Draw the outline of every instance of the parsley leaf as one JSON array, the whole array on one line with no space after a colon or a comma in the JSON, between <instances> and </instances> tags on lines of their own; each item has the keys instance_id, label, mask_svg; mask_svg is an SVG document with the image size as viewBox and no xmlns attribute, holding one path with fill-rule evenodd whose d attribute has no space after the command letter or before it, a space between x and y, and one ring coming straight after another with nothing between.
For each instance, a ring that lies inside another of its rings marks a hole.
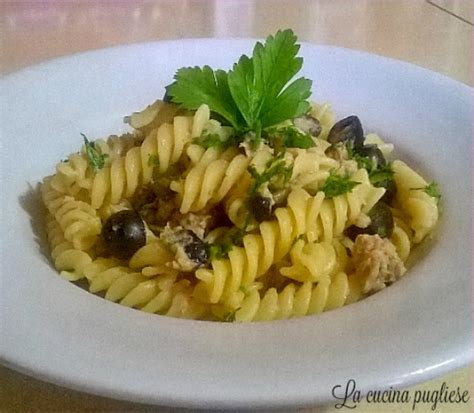
<instances>
[{"instance_id":1,"label":"parsley leaf","mask_svg":"<svg viewBox=\"0 0 474 413\"><path fill-rule=\"evenodd\" d=\"M263 128L273 125L287 119L293 118L301 115L309 109L309 104L305 101L310 95L311 81L302 77L286 86L301 68L303 60L296 57L300 47L296 43L297 38L291 30L277 31L276 37L268 36L264 46L258 41L254 48L252 58L243 55L235 65L228 75L228 81L230 92L249 128L256 129L258 124Z\"/></svg>"},{"instance_id":2,"label":"parsley leaf","mask_svg":"<svg viewBox=\"0 0 474 413\"><path fill-rule=\"evenodd\" d=\"M353 188L361 182L351 181L349 177L345 176L338 175L332 172L326 180L321 188L324 193L326 198L332 198L352 191Z\"/></svg>"},{"instance_id":3,"label":"parsley leaf","mask_svg":"<svg viewBox=\"0 0 474 413\"><path fill-rule=\"evenodd\" d=\"M188 67L180 68L174 76L175 82L167 86L166 92L170 97L172 102L182 104L186 109L195 110L202 104L207 104L212 111L218 114L237 130L242 123L237 107L230 93L228 82L228 76L226 72L222 70L215 71L208 66L202 68L196 67Z\"/></svg>"},{"instance_id":4,"label":"parsley leaf","mask_svg":"<svg viewBox=\"0 0 474 413\"><path fill-rule=\"evenodd\" d=\"M207 104L210 110L221 117L239 133L251 130L256 132L256 143L260 138L260 131L264 128L301 115L309 110L309 103L305 100L310 96L311 80L300 78L287 85L301 68L303 59L296 57L300 47L296 42L297 38L291 30L277 31L275 36L269 36L264 45L259 42L255 45L251 58L243 54L231 71L213 70L209 66L180 68L174 76L175 81L166 87L166 96L173 102L183 105L186 109L195 110L202 104Z\"/></svg>"},{"instance_id":5,"label":"parsley leaf","mask_svg":"<svg viewBox=\"0 0 474 413\"><path fill-rule=\"evenodd\" d=\"M105 164L105 159L109 155L105 154L99 154L95 148L95 145L93 141L89 141L87 137L82 133L81 134L83 137L87 156L89 165L93 169L94 173L103 168Z\"/></svg>"},{"instance_id":6,"label":"parsley leaf","mask_svg":"<svg viewBox=\"0 0 474 413\"><path fill-rule=\"evenodd\" d=\"M438 186L436 182L432 182L427 185L427 186L419 188L410 188L413 190L422 190L427 194L432 197L438 200L441 198L441 194L439 190Z\"/></svg>"},{"instance_id":7,"label":"parsley leaf","mask_svg":"<svg viewBox=\"0 0 474 413\"><path fill-rule=\"evenodd\" d=\"M437 199L439 199L441 198L441 194L439 190L438 186L436 182L430 182L424 189L424 190L428 195Z\"/></svg>"}]
</instances>

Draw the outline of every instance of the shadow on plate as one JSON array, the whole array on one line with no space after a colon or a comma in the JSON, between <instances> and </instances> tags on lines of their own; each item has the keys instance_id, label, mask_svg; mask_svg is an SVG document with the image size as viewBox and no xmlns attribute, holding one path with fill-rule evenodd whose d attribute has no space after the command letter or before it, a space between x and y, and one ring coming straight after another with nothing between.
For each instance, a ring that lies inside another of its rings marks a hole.
<instances>
[{"instance_id":1,"label":"shadow on plate","mask_svg":"<svg viewBox=\"0 0 474 413\"><path fill-rule=\"evenodd\" d=\"M40 189L41 186L39 182L34 186L28 183L28 190L23 194L19 196L19 202L23 210L28 213L30 220L30 225L32 230L32 234L37 245L38 249L49 265L53 266L53 264L50 257L48 240L46 230L46 216L47 210L42 201Z\"/></svg>"}]
</instances>

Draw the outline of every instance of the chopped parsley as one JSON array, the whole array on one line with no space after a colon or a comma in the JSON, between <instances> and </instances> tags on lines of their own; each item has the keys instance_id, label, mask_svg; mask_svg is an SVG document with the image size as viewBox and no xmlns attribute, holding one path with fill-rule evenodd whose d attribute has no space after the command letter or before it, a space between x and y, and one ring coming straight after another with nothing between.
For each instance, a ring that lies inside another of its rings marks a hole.
<instances>
[{"instance_id":1,"label":"chopped parsley","mask_svg":"<svg viewBox=\"0 0 474 413\"><path fill-rule=\"evenodd\" d=\"M93 141L89 141L85 135L81 133L83 137L89 166L96 172L103 168L105 164L105 160L108 155L106 154L99 154L95 148L95 145Z\"/></svg>"},{"instance_id":2,"label":"chopped parsley","mask_svg":"<svg viewBox=\"0 0 474 413\"><path fill-rule=\"evenodd\" d=\"M239 285L239 289L244 295L248 295L248 291L246 286L242 285L240 287Z\"/></svg>"},{"instance_id":3,"label":"chopped parsley","mask_svg":"<svg viewBox=\"0 0 474 413\"><path fill-rule=\"evenodd\" d=\"M254 166L250 166L248 170L254 180L250 190L250 194L256 193L260 187L271 180L276 177L282 178L284 183L288 182L291 176L292 172L292 166L287 165L284 159L282 159L283 153L268 162L265 169L262 173L258 173L258 172Z\"/></svg>"},{"instance_id":4,"label":"chopped parsley","mask_svg":"<svg viewBox=\"0 0 474 413\"><path fill-rule=\"evenodd\" d=\"M425 193L434 198L435 198L438 202L441 197L441 194L439 190L438 186L436 182L432 182L427 185L427 186L419 188L410 188L413 190L423 190Z\"/></svg>"},{"instance_id":5,"label":"chopped parsley","mask_svg":"<svg viewBox=\"0 0 474 413\"><path fill-rule=\"evenodd\" d=\"M158 155L154 154L148 154L148 163L147 161L148 166L154 167L154 166L158 167L160 164Z\"/></svg>"},{"instance_id":6,"label":"chopped parsley","mask_svg":"<svg viewBox=\"0 0 474 413\"><path fill-rule=\"evenodd\" d=\"M376 186L378 186L375 184L383 183L389 180L393 179L394 173L391 164L386 165L386 166L375 169L369 171L369 178L370 182Z\"/></svg>"},{"instance_id":7,"label":"chopped parsley","mask_svg":"<svg viewBox=\"0 0 474 413\"><path fill-rule=\"evenodd\" d=\"M236 313L242 308L240 307L239 307L234 310L227 313L224 317L223 321L226 322L235 322L236 320Z\"/></svg>"},{"instance_id":8,"label":"chopped parsley","mask_svg":"<svg viewBox=\"0 0 474 413\"><path fill-rule=\"evenodd\" d=\"M242 247L243 245L243 237L244 237L246 233L243 229L235 227L228 231L228 238L233 245Z\"/></svg>"},{"instance_id":9,"label":"chopped parsley","mask_svg":"<svg viewBox=\"0 0 474 413\"><path fill-rule=\"evenodd\" d=\"M369 172L377 169L377 163L374 157L364 155L358 152L357 148L354 148L352 140L345 145L349 159L355 160L357 162L358 168L365 169Z\"/></svg>"},{"instance_id":10,"label":"chopped parsley","mask_svg":"<svg viewBox=\"0 0 474 413\"><path fill-rule=\"evenodd\" d=\"M204 103L208 105L211 111L217 114L241 136L248 131L255 131L255 142L259 142L262 129L299 116L307 112L309 108L307 99L310 95L312 82L302 77L292 80L302 67L303 59L296 56L300 47L296 42L297 38L290 29L282 31L278 31L275 36L268 36L264 44L257 41L251 58L243 54L230 71L214 70L208 66L200 67L184 67L179 69L174 77L174 82L167 86L166 93L172 102L180 104L187 109L194 110Z\"/></svg>"},{"instance_id":11,"label":"chopped parsley","mask_svg":"<svg viewBox=\"0 0 474 413\"><path fill-rule=\"evenodd\" d=\"M352 142L350 142L346 144L347 153L349 159L353 159L357 162L358 168L366 169L368 172L376 168L376 164L374 162L373 158L359 154L353 147Z\"/></svg>"},{"instance_id":12,"label":"chopped parsley","mask_svg":"<svg viewBox=\"0 0 474 413\"><path fill-rule=\"evenodd\" d=\"M359 169L360 168L367 170L369 177L371 183L376 186L383 186L388 181L392 180L394 173L391 163L383 166L378 166L375 158L370 156L366 156L359 153L357 151L352 145L352 143L347 143L346 146L348 158L356 161Z\"/></svg>"},{"instance_id":13,"label":"chopped parsley","mask_svg":"<svg viewBox=\"0 0 474 413\"><path fill-rule=\"evenodd\" d=\"M326 180L321 188L324 193L326 198L332 198L352 191L352 189L357 185L361 182L351 181L350 177L338 175L333 172L331 172L329 176Z\"/></svg>"},{"instance_id":14,"label":"chopped parsley","mask_svg":"<svg viewBox=\"0 0 474 413\"><path fill-rule=\"evenodd\" d=\"M266 132L266 138L270 144L272 146L278 149L280 147L289 148L291 147L296 148L307 149L315 146L315 143L310 135L302 132L293 126L287 126L283 128L272 128Z\"/></svg>"},{"instance_id":15,"label":"chopped parsley","mask_svg":"<svg viewBox=\"0 0 474 413\"><path fill-rule=\"evenodd\" d=\"M210 261L217 259L222 259L227 257L228 256L228 252L232 249L232 244L230 243L223 242L221 243L216 243L208 244L208 253Z\"/></svg>"},{"instance_id":16,"label":"chopped parsley","mask_svg":"<svg viewBox=\"0 0 474 413\"><path fill-rule=\"evenodd\" d=\"M193 143L197 144L201 146L205 149L212 148L210 147L215 147L223 149L227 148L232 145L236 142L234 137L230 136L227 140L223 140L217 133L208 133L207 134L205 130L202 135L198 137L193 139Z\"/></svg>"},{"instance_id":17,"label":"chopped parsley","mask_svg":"<svg viewBox=\"0 0 474 413\"><path fill-rule=\"evenodd\" d=\"M293 240L292 245L293 247L298 241L303 240L305 242L307 242L307 238L306 238L305 234L301 234Z\"/></svg>"}]
</instances>

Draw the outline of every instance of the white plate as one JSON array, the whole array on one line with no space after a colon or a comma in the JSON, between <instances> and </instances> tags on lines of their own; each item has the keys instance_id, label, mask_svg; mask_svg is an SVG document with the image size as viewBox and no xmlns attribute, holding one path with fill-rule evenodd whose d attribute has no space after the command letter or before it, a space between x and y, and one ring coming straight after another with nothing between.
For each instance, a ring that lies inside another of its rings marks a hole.
<instances>
[{"instance_id":1,"label":"white plate","mask_svg":"<svg viewBox=\"0 0 474 413\"><path fill-rule=\"evenodd\" d=\"M400 62L348 50L304 44L300 52L305 58L304 74L313 79L314 101L331 101L339 117L357 113L368 131L375 131L396 145L401 156L441 185L443 212L438 239L406 277L389 288L357 304L316 316L270 323L238 324L187 321L146 314L103 300L59 278L40 250L42 208L33 189L45 174L53 173L56 162L81 145L80 131L95 139L124 129L121 118L162 96L177 67L206 64L227 69L243 53L251 53L254 40L185 40L126 46L86 53L52 61L20 71L2 79L2 187L1 357L5 365L54 383L92 393L136 401L177 406L222 407L294 406L330 402L332 387L354 378L360 390L410 385L466 364L471 360L471 177L472 89L440 75Z\"/></svg>"}]
</instances>

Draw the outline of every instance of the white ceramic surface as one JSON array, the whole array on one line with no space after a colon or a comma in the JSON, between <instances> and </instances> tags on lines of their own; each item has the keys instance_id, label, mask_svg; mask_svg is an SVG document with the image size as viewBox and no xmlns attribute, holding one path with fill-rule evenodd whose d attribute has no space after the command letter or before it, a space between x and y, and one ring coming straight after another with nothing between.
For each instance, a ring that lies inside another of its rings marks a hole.
<instances>
[{"instance_id":1,"label":"white ceramic surface","mask_svg":"<svg viewBox=\"0 0 474 413\"><path fill-rule=\"evenodd\" d=\"M314 404L332 400L331 389L353 377L361 390L407 385L439 375L471 361L471 165L472 89L442 76L408 64L348 50L304 44L300 52L305 59L303 74L313 79L313 101L331 101L338 116L359 115L367 132L373 130L397 146L398 155L440 184L443 210L438 239L401 281L362 302L318 316L270 323L238 324L187 321L146 314L101 299L59 278L44 256L41 208L35 187L44 175L53 173L56 162L81 145L80 131L93 139L126 130L120 119L162 96L177 67L206 64L227 69L243 53L250 53L254 40L185 40L132 45L75 55L22 70L2 79L1 160L2 164L1 199L1 361L9 367L61 385L111 397L165 405L203 407L281 407Z\"/></svg>"}]
</instances>

